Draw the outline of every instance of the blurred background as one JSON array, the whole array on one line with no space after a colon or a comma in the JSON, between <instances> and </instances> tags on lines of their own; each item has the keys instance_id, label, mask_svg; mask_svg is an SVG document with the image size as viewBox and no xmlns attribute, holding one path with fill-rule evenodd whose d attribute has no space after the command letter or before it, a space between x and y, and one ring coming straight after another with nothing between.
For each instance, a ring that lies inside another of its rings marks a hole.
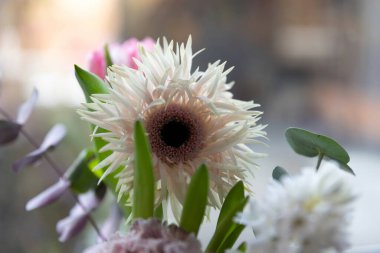
<instances>
[{"instance_id":1,"label":"blurred background","mask_svg":"<svg viewBox=\"0 0 380 253\"><path fill-rule=\"evenodd\" d=\"M73 64L85 67L90 53L108 42L123 41L131 37L143 38L149 36L155 39L163 36L183 43L192 34L194 51L206 48L195 60L194 65L205 69L208 63L220 59L235 68L228 78L237 82L233 90L236 97L245 100L253 100L260 104L264 114L262 123L268 124L269 147L254 147L270 155L259 162L262 168L256 174L254 184L256 195L260 195L269 179L274 166L279 165L295 172L305 165L315 165L316 161L303 158L293 153L286 143L283 133L288 126L296 126L332 136L348 149L351 159L350 164L357 175L352 181L359 196L352 219L350 234L353 248L357 248L380 245L380 219L377 211L380 206L380 186L377 181L380 176L380 70L380 0L271 0L215 1L155 0L64 0L0 0L0 106L12 115L16 113L18 105L28 97L35 86L40 92L38 107L25 128L39 141L54 123L63 122L68 129L68 135L52 156L63 169L68 167L79 151L89 144L87 124L80 121L75 111L84 99L74 77ZM63 244L58 242L54 223L65 216L73 203L69 196L55 205L29 213L25 212L25 203L33 196L56 181L56 176L44 162L35 167L27 169L18 174L10 172L11 163L33 149L22 137L17 142L7 147L0 147L0 252L80 252L87 242L86 238L93 237L91 229L80 237Z\"/></svg>"}]
</instances>

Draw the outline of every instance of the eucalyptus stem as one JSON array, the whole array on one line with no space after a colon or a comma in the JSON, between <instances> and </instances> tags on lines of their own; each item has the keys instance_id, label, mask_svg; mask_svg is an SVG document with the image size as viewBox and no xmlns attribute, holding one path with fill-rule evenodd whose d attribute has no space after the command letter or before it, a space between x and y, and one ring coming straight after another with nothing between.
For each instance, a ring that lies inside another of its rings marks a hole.
<instances>
[{"instance_id":1,"label":"eucalyptus stem","mask_svg":"<svg viewBox=\"0 0 380 253\"><path fill-rule=\"evenodd\" d=\"M50 166L55 172L59 178L65 178L65 176L62 172L58 166L54 161L47 153L43 153L42 156L47 162ZM86 217L89 222L93 227L95 231L98 236L102 241L106 241L106 237L102 234L98 226L95 221L89 213ZM35 148L39 148L37 141L35 141L22 127L20 131L20 132L31 145ZM87 212L86 207L81 202L75 193L70 189L70 191L71 195L77 204L81 207L84 212ZM12 121L13 121L12 117L3 109L0 106L0 114L2 114L7 120Z\"/></svg>"},{"instance_id":2,"label":"eucalyptus stem","mask_svg":"<svg viewBox=\"0 0 380 253\"><path fill-rule=\"evenodd\" d=\"M324 154L320 152L318 156L318 159L316 168L317 172L321 164L322 160L324 156Z\"/></svg>"}]
</instances>

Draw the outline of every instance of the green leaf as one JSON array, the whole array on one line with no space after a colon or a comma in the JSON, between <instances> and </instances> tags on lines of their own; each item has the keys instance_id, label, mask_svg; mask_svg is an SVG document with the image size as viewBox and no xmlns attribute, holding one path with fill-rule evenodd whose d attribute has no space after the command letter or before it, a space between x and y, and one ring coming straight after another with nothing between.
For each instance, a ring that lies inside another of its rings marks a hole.
<instances>
[{"instance_id":1,"label":"green leaf","mask_svg":"<svg viewBox=\"0 0 380 253\"><path fill-rule=\"evenodd\" d=\"M113 64L113 63L109 50L109 46L107 43L104 48L104 52L106 63L106 67L112 66Z\"/></svg>"},{"instance_id":2,"label":"green leaf","mask_svg":"<svg viewBox=\"0 0 380 253\"><path fill-rule=\"evenodd\" d=\"M229 232L231 231L231 227L235 225L237 223L234 223L233 219L236 215L237 213L242 211L248 199L248 197L244 198L240 203L230 210L228 212L225 216L216 227L214 234L209 243L209 244L206 249L206 252L216 252L216 251L223 241L229 236Z\"/></svg>"},{"instance_id":3,"label":"green leaf","mask_svg":"<svg viewBox=\"0 0 380 253\"><path fill-rule=\"evenodd\" d=\"M343 170L353 175L355 175L354 171L353 171L351 167L346 164L344 164L340 162L338 162L339 167Z\"/></svg>"},{"instance_id":4,"label":"green leaf","mask_svg":"<svg viewBox=\"0 0 380 253\"><path fill-rule=\"evenodd\" d=\"M341 164L346 165L351 160L346 150L339 144L334 140L329 137L322 135L310 132L306 130L297 128L288 128L285 133L287 141L296 153L309 157L314 157L318 156L318 161L317 168L319 168L320 163L323 158L326 157L336 161Z\"/></svg>"},{"instance_id":5,"label":"green leaf","mask_svg":"<svg viewBox=\"0 0 380 253\"><path fill-rule=\"evenodd\" d=\"M242 181L239 181L231 188L224 201L218 218L217 224L219 224L233 208L241 202L244 198L244 185Z\"/></svg>"},{"instance_id":6,"label":"green leaf","mask_svg":"<svg viewBox=\"0 0 380 253\"><path fill-rule=\"evenodd\" d=\"M247 246L246 242L243 242L239 245L238 250L238 251L242 252L246 252Z\"/></svg>"},{"instance_id":7,"label":"green leaf","mask_svg":"<svg viewBox=\"0 0 380 253\"><path fill-rule=\"evenodd\" d=\"M164 219L163 218L163 210L162 203L157 207L155 208L154 213L154 217L159 219L160 220Z\"/></svg>"},{"instance_id":8,"label":"green leaf","mask_svg":"<svg viewBox=\"0 0 380 253\"><path fill-rule=\"evenodd\" d=\"M205 165L201 165L198 169L193 175L190 183L184 204L182 215L180 221L180 227L190 233L197 235L204 216L205 211L207 203L208 195L208 186L209 182L208 175L208 170Z\"/></svg>"},{"instance_id":9,"label":"green leaf","mask_svg":"<svg viewBox=\"0 0 380 253\"><path fill-rule=\"evenodd\" d=\"M86 100L88 103L92 102L90 97L94 94L105 94L109 93L106 85L99 77L94 74L83 69L76 65L74 65L75 69L75 75L84 93Z\"/></svg>"},{"instance_id":10,"label":"green leaf","mask_svg":"<svg viewBox=\"0 0 380 253\"><path fill-rule=\"evenodd\" d=\"M145 219L153 217L154 205L154 183L153 167L151 155L151 151L149 145L142 123L140 121L136 121L134 128L135 154L134 184L133 186L134 188L132 212L133 218L141 218Z\"/></svg>"},{"instance_id":11,"label":"green leaf","mask_svg":"<svg viewBox=\"0 0 380 253\"><path fill-rule=\"evenodd\" d=\"M276 181L281 181L281 178L285 176L288 176L289 175L287 171L283 168L279 166L276 166L273 171L272 174L273 179L278 180Z\"/></svg>"},{"instance_id":12,"label":"green leaf","mask_svg":"<svg viewBox=\"0 0 380 253\"><path fill-rule=\"evenodd\" d=\"M229 233L228 236L217 249L216 253L221 253L225 252L226 249L231 249L240 235L243 230L244 230L245 226L241 224L235 224L235 227L231 230L233 231Z\"/></svg>"},{"instance_id":13,"label":"green leaf","mask_svg":"<svg viewBox=\"0 0 380 253\"><path fill-rule=\"evenodd\" d=\"M106 84L99 78L95 75L83 69L76 65L74 65L75 69L75 74L78 81L82 89L85 96L87 102L92 102L90 97L94 94L105 94L109 93ZM113 193L116 197L118 194L116 191L118 180L114 176L118 173L120 169L119 169L104 178L104 182L107 186ZM107 157L112 153L110 152L103 152L99 153L99 150L108 143L101 138L94 138L94 142L97 154L98 161L101 161ZM128 202L129 197L126 193L119 202L119 206L123 211L124 216L127 220L130 215L132 209L124 204ZM100 178L106 169L102 169L92 173L96 174ZM96 133L103 132L107 132L107 130L99 128ZM91 167L92 168L96 165L96 161L94 160ZM95 129L95 125L91 125L92 131Z\"/></svg>"},{"instance_id":14,"label":"green leaf","mask_svg":"<svg viewBox=\"0 0 380 253\"><path fill-rule=\"evenodd\" d=\"M71 183L70 186L72 190L78 193L83 193L88 191L88 190L96 188L98 179L92 172L89 165L92 160L96 157L94 151L86 149L81 152L69 168L65 174Z\"/></svg>"}]
</instances>

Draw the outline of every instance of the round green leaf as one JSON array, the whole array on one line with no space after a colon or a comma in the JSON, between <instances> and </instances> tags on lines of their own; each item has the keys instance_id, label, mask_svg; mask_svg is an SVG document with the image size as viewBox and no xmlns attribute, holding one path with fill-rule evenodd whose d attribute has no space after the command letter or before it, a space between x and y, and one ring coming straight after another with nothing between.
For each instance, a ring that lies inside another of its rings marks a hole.
<instances>
[{"instance_id":1,"label":"round green leaf","mask_svg":"<svg viewBox=\"0 0 380 253\"><path fill-rule=\"evenodd\" d=\"M276 166L273 171L272 174L273 179L278 180L276 181L281 181L281 178L285 176L288 176L289 175L287 171L283 168L279 166Z\"/></svg>"},{"instance_id":2,"label":"round green leaf","mask_svg":"<svg viewBox=\"0 0 380 253\"><path fill-rule=\"evenodd\" d=\"M350 161L349 155L343 147L334 140L326 136L318 134L313 133L303 129L295 128L288 128L285 133L287 141L296 153L309 157L313 157L321 155L325 156L333 160L337 161L341 163L346 164Z\"/></svg>"}]
</instances>

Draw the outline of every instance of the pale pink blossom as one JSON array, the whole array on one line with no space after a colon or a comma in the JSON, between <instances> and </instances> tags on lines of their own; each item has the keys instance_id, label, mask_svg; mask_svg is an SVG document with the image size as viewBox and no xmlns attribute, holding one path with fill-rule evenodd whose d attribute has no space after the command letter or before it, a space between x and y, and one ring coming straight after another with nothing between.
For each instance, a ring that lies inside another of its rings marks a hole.
<instances>
[{"instance_id":1,"label":"pale pink blossom","mask_svg":"<svg viewBox=\"0 0 380 253\"><path fill-rule=\"evenodd\" d=\"M124 65L134 69L138 69L134 59L139 59L138 50L138 44L142 45L146 49L152 49L155 43L151 38L148 37L141 41L140 41L135 38L132 38L127 40L121 44L113 43L109 45L109 49L112 62L117 65ZM105 57L104 48L100 48L91 54L89 61L89 68L90 72L94 73L102 79L106 78L105 77L106 71L106 62Z\"/></svg>"}]
</instances>

